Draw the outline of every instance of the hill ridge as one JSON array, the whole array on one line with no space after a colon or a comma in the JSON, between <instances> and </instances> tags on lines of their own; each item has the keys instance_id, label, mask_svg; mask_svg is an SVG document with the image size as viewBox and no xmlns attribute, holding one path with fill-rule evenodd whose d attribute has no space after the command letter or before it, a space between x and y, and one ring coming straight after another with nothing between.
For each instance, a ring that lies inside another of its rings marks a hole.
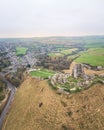
<instances>
[{"instance_id":1,"label":"hill ridge","mask_svg":"<svg viewBox=\"0 0 104 130\"><path fill-rule=\"evenodd\" d=\"M103 112L104 104L104 87L99 84L96 85L80 93L75 94L67 96L68 95L59 95L47 84L47 80L43 80L41 81L37 79L29 77L25 80L17 91L14 101L8 114L5 122L3 128L3 130L103 130L104 128L104 110Z\"/></svg>"}]
</instances>

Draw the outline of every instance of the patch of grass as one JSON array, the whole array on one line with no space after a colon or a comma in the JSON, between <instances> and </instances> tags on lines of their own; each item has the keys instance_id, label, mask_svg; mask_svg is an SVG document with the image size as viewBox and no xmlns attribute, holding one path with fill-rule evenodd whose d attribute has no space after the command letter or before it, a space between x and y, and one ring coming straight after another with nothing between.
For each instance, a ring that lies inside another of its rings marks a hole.
<instances>
[{"instance_id":1,"label":"patch of grass","mask_svg":"<svg viewBox=\"0 0 104 130\"><path fill-rule=\"evenodd\" d=\"M16 47L16 54L17 56L24 55L25 55L28 49L29 48L23 47Z\"/></svg>"},{"instance_id":2,"label":"patch of grass","mask_svg":"<svg viewBox=\"0 0 104 130\"><path fill-rule=\"evenodd\" d=\"M78 80L72 77L70 77L68 78L69 82L72 82L77 83Z\"/></svg>"},{"instance_id":3,"label":"patch of grass","mask_svg":"<svg viewBox=\"0 0 104 130\"><path fill-rule=\"evenodd\" d=\"M63 57L65 55L71 54L72 52L77 50L77 48L70 49L66 49L62 48L57 50L60 52L51 53L47 54L51 57Z\"/></svg>"},{"instance_id":4,"label":"patch of grass","mask_svg":"<svg viewBox=\"0 0 104 130\"><path fill-rule=\"evenodd\" d=\"M94 48L90 49L84 53L78 58L74 61L80 63L85 63L89 64L93 66L104 66L104 48Z\"/></svg>"},{"instance_id":5,"label":"patch of grass","mask_svg":"<svg viewBox=\"0 0 104 130\"><path fill-rule=\"evenodd\" d=\"M68 59L73 59L79 56L79 54L74 54L76 55L71 55L66 58Z\"/></svg>"},{"instance_id":6,"label":"patch of grass","mask_svg":"<svg viewBox=\"0 0 104 130\"><path fill-rule=\"evenodd\" d=\"M62 50L59 52L65 55L73 53L72 52L77 50L77 48L73 48L73 49Z\"/></svg>"},{"instance_id":7,"label":"patch of grass","mask_svg":"<svg viewBox=\"0 0 104 130\"><path fill-rule=\"evenodd\" d=\"M49 53L48 55L51 57L62 57L64 55L60 53L55 52L57 53Z\"/></svg>"},{"instance_id":8,"label":"patch of grass","mask_svg":"<svg viewBox=\"0 0 104 130\"><path fill-rule=\"evenodd\" d=\"M31 76L43 78L47 79L48 77L53 75L55 73L45 69L40 69L42 70L31 71L30 74Z\"/></svg>"}]
</instances>

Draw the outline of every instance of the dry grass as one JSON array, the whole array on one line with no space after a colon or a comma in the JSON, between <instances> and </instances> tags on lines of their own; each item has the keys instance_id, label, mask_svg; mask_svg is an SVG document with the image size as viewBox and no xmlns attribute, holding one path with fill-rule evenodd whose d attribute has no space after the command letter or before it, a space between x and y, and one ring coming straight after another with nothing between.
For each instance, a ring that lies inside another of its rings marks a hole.
<instances>
[{"instance_id":1,"label":"dry grass","mask_svg":"<svg viewBox=\"0 0 104 130\"><path fill-rule=\"evenodd\" d=\"M104 72L104 70L100 71L89 70L89 69L84 68L85 73L88 75L95 74L100 75L98 74L103 74Z\"/></svg>"},{"instance_id":2,"label":"dry grass","mask_svg":"<svg viewBox=\"0 0 104 130\"><path fill-rule=\"evenodd\" d=\"M30 78L28 78L21 86L18 90L16 94L15 99L10 110L9 114L8 114L5 122L3 128L3 130L104 130L104 86L99 85L99 84L91 88L80 93L75 94L67 96L68 95L58 95L54 90L53 91L49 85L48 87L47 81L40 81L36 79Z\"/></svg>"}]
</instances>

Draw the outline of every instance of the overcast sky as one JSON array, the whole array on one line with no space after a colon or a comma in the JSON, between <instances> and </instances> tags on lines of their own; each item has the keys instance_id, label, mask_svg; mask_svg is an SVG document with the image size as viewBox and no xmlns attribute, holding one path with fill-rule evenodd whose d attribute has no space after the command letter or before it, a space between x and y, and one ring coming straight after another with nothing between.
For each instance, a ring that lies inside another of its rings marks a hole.
<instances>
[{"instance_id":1,"label":"overcast sky","mask_svg":"<svg viewBox=\"0 0 104 130\"><path fill-rule=\"evenodd\" d=\"M104 33L104 0L0 0L0 37L25 37L46 36L69 36L88 35L103 35Z\"/></svg>"}]
</instances>

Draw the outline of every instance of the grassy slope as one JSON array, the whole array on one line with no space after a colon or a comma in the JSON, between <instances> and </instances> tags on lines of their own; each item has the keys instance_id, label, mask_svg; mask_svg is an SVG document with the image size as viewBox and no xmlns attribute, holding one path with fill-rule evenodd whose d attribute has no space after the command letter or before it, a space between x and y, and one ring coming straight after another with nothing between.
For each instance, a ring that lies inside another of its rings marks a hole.
<instances>
[{"instance_id":1,"label":"grassy slope","mask_svg":"<svg viewBox=\"0 0 104 130\"><path fill-rule=\"evenodd\" d=\"M30 75L33 76L44 78L48 78L48 77L53 75L54 73L47 70L38 70L36 71L32 71L31 70Z\"/></svg>"},{"instance_id":2,"label":"grassy slope","mask_svg":"<svg viewBox=\"0 0 104 130\"><path fill-rule=\"evenodd\" d=\"M16 47L16 55L25 55L27 50L28 50L28 48L22 47Z\"/></svg>"},{"instance_id":3,"label":"grassy slope","mask_svg":"<svg viewBox=\"0 0 104 130\"><path fill-rule=\"evenodd\" d=\"M98 66L99 65L104 66L104 48L97 48L95 49L90 49L86 52L81 55L81 56L74 61L81 63L86 63L90 64L94 66Z\"/></svg>"},{"instance_id":4,"label":"grassy slope","mask_svg":"<svg viewBox=\"0 0 104 130\"><path fill-rule=\"evenodd\" d=\"M6 120L3 127L3 130L104 130L104 86L100 86L100 85L92 87L90 89L80 93L75 94L71 96L59 95L56 94L54 90L53 90L48 86L46 81L39 81L35 79L29 78L21 85L16 94L15 98L9 113L7 116ZM42 101L43 104L40 108L39 105Z\"/></svg>"},{"instance_id":5,"label":"grassy slope","mask_svg":"<svg viewBox=\"0 0 104 130\"><path fill-rule=\"evenodd\" d=\"M62 119L62 110L60 100L46 83L46 81L42 81L40 82L37 80L31 79L27 79L22 85L20 89L18 91L16 95L15 100L12 106L10 114L8 115L6 123L4 124L4 128L2 129L9 130L53 130L53 127L55 128L54 130L56 130L56 128L60 127L60 120L62 122L60 119L60 116ZM43 105L40 109L39 107L39 103L40 103L43 102ZM65 122L63 119L63 124ZM14 122L16 123L13 123Z\"/></svg>"}]
</instances>

